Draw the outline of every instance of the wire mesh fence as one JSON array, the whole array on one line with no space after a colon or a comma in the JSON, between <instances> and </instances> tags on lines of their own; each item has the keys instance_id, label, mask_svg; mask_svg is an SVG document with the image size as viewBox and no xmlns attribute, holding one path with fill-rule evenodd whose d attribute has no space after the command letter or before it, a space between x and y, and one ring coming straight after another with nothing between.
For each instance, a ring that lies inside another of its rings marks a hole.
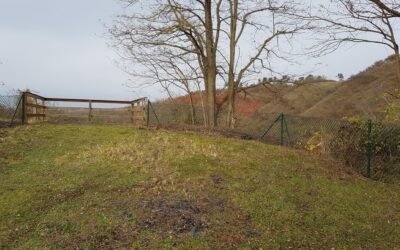
<instances>
[{"instance_id":1,"label":"wire mesh fence","mask_svg":"<svg viewBox=\"0 0 400 250\"><path fill-rule=\"evenodd\" d=\"M0 127L5 127L13 125L11 124L21 123L21 116L22 118L21 111L22 110L21 103L21 96L19 95L5 95L1 96L0 94Z\"/></svg>"},{"instance_id":2,"label":"wire mesh fence","mask_svg":"<svg viewBox=\"0 0 400 250\"><path fill-rule=\"evenodd\" d=\"M236 115L233 129L226 128L226 113L222 109L218 115L216 130L229 133L233 132L244 138L257 139L267 143L280 145L319 153L331 157L363 175L377 179L384 179L388 177L400 176L400 124L390 124L378 121L371 121L364 119L344 120L298 116L274 113L242 112ZM194 126L203 125L204 121L202 107L195 107L195 113L189 105L155 103L149 117L149 123L153 125L158 124L162 126Z\"/></svg>"},{"instance_id":3,"label":"wire mesh fence","mask_svg":"<svg viewBox=\"0 0 400 250\"><path fill-rule=\"evenodd\" d=\"M149 102L151 106L149 114L149 124L152 125L165 125L163 126L180 124L195 125L204 125L203 109L199 106L195 106L194 109L189 105L180 105L160 103L153 103Z\"/></svg>"},{"instance_id":4,"label":"wire mesh fence","mask_svg":"<svg viewBox=\"0 0 400 250\"><path fill-rule=\"evenodd\" d=\"M109 104L105 105L99 104L93 104L90 108L88 104L76 103L50 102L46 102L46 122L53 124L83 124L88 125L92 124L117 125L132 125L132 109L130 106L121 104Z\"/></svg>"}]
</instances>

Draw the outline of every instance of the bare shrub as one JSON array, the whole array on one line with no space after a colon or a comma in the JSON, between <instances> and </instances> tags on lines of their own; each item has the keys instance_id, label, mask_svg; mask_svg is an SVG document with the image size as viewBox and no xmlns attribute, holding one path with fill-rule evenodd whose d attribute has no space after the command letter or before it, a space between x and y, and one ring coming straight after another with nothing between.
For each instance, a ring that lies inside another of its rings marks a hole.
<instances>
[{"instance_id":1,"label":"bare shrub","mask_svg":"<svg viewBox=\"0 0 400 250\"><path fill-rule=\"evenodd\" d=\"M342 125L339 130L329 143L330 152L332 156L344 162L346 166L348 166L360 173L366 174L368 154L368 146L371 145L372 151L372 168L373 178L383 180L391 177L400 176L400 127L390 124L386 124L378 122L373 123L371 134L368 130L368 121L356 119Z\"/></svg>"}]
</instances>

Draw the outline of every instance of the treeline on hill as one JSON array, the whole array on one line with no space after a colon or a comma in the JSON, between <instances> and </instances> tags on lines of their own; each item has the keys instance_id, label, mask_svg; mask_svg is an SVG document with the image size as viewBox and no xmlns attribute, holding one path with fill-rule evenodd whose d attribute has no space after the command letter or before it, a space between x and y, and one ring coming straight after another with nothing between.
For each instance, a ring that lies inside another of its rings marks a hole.
<instances>
[{"instance_id":1,"label":"treeline on hill","mask_svg":"<svg viewBox=\"0 0 400 250\"><path fill-rule=\"evenodd\" d=\"M279 84L294 85L312 83L328 82L332 82L333 80L328 79L324 76L318 75L315 76L311 74L310 74L305 77L297 77L299 78L288 76L290 75L284 75L281 77L275 77L277 76L271 77L263 77L262 79L258 79L258 83L256 84ZM339 81L343 81L345 76L341 73L339 73L338 76ZM251 85L249 86L254 86L255 84Z\"/></svg>"}]
</instances>

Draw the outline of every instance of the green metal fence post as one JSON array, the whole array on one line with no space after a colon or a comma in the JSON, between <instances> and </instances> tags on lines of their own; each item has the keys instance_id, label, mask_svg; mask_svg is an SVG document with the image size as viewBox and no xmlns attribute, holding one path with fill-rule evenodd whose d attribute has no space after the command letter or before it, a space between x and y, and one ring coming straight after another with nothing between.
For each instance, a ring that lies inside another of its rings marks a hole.
<instances>
[{"instance_id":1,"label":"green metal fence post","mask_svg":"<svg viewBox=\"0 0 400 250\"><path fill-rule=\"evenodd\" d=\"M367 175L370 179L371 176L372 168L372 157L373 153L372 146L372 127L373 125L371 120L368 120L368 137L367 154L368 161L367 166Z\"/></svg>"},{"instance_id":2,"label":"green metal fence post","mask_svg":"<svg viewBox=\"0 0 400 250\"><path fill-rule=\"evenodd\" d=\"M265 136L273 127L280 119L280 115L276 117L276 118L269 126L265 131L260 137L259 140L262 140Z\"/></svg>"},{"instance_id":3,"label":"green metal fence post","mask_svg":"<svg viewBox=\"0 0 400 250\"><path fill-rule=\"evenodd\" d=\"M292 143L291 142L291 138L287 122L286 115L284 118L284 123L286 132L288 139L288 146L290 147Z\"/></svg>"},{"instance_id":4,"label":"green metal fence post","mask_svg":"<svg viewBox=\"0 0 400 250\"><path fill-rule=\"evenodd\" d=\"M160 121L157 115L157 113L156 113L152 104L151 101L148 101L149 107L149 111L147 112L150 112L150 108L151 108L154 115L157 121L157 124L160 125Z\"/></svg>"},{"instance_id":5,"label":"green metal fence post","mask_svg":"<svg viewBox=\"0 0 400 250\"><path fill-rule=\"evenodd\" d=\"M23 95L21 95L18 102L17 106L14 112L11 120L9 126L12 127L13 123L18 112L19 106L20 108L22 101L23 103Z\"/></svg>"},{"instance_id":6,"label":"green metal fence post","mask_svg":"<svg viewBox=\"0 0 400 250\"><path fill-rule=\"evenodd\" d=\"M282 112L281 114L281 146L283 146L284 142L284 138L283 138L285 131L285 126L284 128L285 124L285 116Z\"/></svg>"},{"instance_id":7,"label":"green metal fence post","mask_svg":"<svg viewBox=\"0 0 400 250\"><path fill-rule=\"evenodd\" d=\"M280 132L280 145L283 146L284 144L284 115L285 114L281 113L280 118L281 127Z\"/></svg>"}]
</instances>

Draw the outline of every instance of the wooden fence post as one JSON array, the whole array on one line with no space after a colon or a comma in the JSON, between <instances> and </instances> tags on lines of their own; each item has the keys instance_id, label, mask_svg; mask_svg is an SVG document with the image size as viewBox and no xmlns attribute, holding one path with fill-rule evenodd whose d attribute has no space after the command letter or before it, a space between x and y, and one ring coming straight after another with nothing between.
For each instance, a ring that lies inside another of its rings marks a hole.
<instances>
[{"instance_id":1,"label":"wooden fence post","mask_svg":"<svg viewBox=\"0 0 400 250\"><path fill-rule=\"evenodd\" d=\"M43 106L41 109L43 114L42 121L43 122L47 121L46 120L46 103L44 99L42 99L41 102Z\"/></svg>"},{"instance_id":2,"label":"wooden fence post","mask_svg":"<svg viewBox=\"0 0 400 250\"><path fill-rule=\"evenodd\" d=\"M88 118L90 122L92 119L92 102L93 101L89 100L89 117Z\"/></svg>"},{"instance_id":3,"label":"wooden fence post","mask_svg":"<svg viewBox=\"0 0 400 250\"><path fill-rule=\"evenodd\" d=\"M132 125L135 125L135 121L134 106L134 102L132 102L131 105L131 119Z\"/></svg>"},{"instance_id":4,"label":"wooden fence post","mask_svg":"<svg viewBox=\"0 0 400 250\"><path fill-rule=\"evenodd\" d=\"M27 104L27 97L26 92L22 92L22 118L21 120L23 125L27 124L27 108L26 110Z\"/></svg>"}]
</instances>

